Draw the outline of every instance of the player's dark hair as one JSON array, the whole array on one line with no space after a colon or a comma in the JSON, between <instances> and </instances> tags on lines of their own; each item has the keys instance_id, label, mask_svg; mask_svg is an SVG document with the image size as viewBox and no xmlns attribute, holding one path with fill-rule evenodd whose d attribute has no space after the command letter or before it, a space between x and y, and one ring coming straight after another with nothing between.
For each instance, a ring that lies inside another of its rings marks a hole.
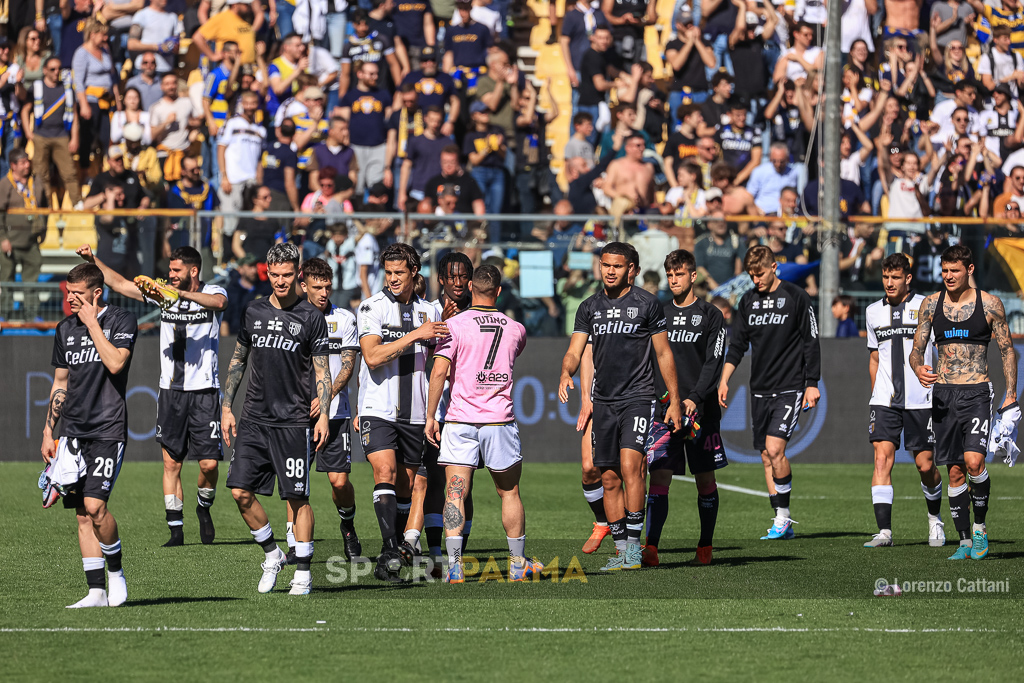
<instances>
[{"instance_id":1,"label":"player's dark hair","mask_svg":"<svg viewBox=\"0 0 1024 683\"><path fill-rule=\"evenodd\" d=\"M610 242L603 247L601 251L601 255L608 254L623 256L627 262L633 265L638 269L639 267L639 258L637 250L631 244L623 242Z\"/></svg>"},{"instance_id":2,"label":"player's dark hair","mask_svg":"<svg viewBox=\"0 0 1024 683\"><path fill-rule=\"evenodd\" d=\"M103 274L99 267L91 263L81 263L70 270L66 278L66 283L73 284L84 282L91 291L104 286L104 281Z\"/></svg>"},{"instance_id":3,"label":"player's dark hair","mask_svg":"<svg viewBox=\"0 0 1024 683\"><path fill-rule=\"evenodd\" d=\"M754 268L770 268L776 261L774 253L768 246L762 245L756 245L748 250L743 260L744 270L748 272Z\"/></svg>"},{"instance_id":4,"label":"player's dark hair","mask_svg":"<svg viewBox=\"0 0 1024 683\"><path fill-rule=\"evenodd\" d=\"M455 264L460 263L464 266L468 277L472 280L474 273L474 268L472 262L466 254L460 252L452 251L444 255L438 263L437 270L437 277L438 283L443 285L442 280L450 278Z\"/></svg>"},{"instance_id":5,"label":"player's dark hair","mask_svg":"<svg viewBox=\"0 0 1024 683\"><path fill-rule=\"evenodd\" d=\"M901 271L905 274L911 274L911 264L909 259L905 254L897 252L885 257L881 264L881 270L883 273L890 272Z\"/></svg>"},{"instance_id":6,"label":"player's dark hair","mask_svg":"<svg viewBox=\"0 0 1024 683\"><path fill-rule=\"evenodd\" d=\"M483 264L475 270L472 277L473 291L478 293L482 296L494 296L500 286L502 279L502 274L495 266L488 264Z\"/></svg>"},{"instance_id":7,"label":"player's dark hair","mask_svg":"<svg viewBox=\"0 0 1024 683\"><path fill-rule=\"evenodd\" d=\"M274 244L269 250L267 254L266 262L268 266L289 263L293 263L297 271L300 263L300 254L297 246L292 243L286 242L284 243Z\"/></svg>"},{"instance_id":8,"label":"player's dark hair","mask_svg":"<svg viewBox=\"0 0 1024 683\"><path fill-rule=\"evenodd\" d=\"M176 249L170 255L170 261L180 260L187 268L195 267L201 269L202 265L202 258L200 252L191 246L184 246Z\"/></svg>"},{"instance_id":9,"label":"player's dark hair","mask_svg":"<svg viewBox=\"0 0 1024 683\"><path fill-rule=\"evenodd\" d=\"M321 258L312 258L303 262L302 267L302 280L319 280L329 282L334 282L333 272L329 264Z\"/></svg>"},{"instance_id":10,"label":"player's dark hair","mask_svg":"<svg viewBox=\"0 0 1024 683\"><path fill-rule=\"evenodd\" d=\"M958 244L947 248L942 253L940 259L941 263L951 263L958 262L964 265L965 269L973 266L973 255L971 249L961 244Z\"/></svg>"},{"instance_id":11,"label":"player's dark hair","mask_svg":"<svg viewBox=\"0 0 1024 683\"><path fill-rule=\"evenodd\" d=\"M404 243L394 243L385 248L380 256L380 264L383 268L386 262L400 261L405 263L408 268L415 274L421 269L421 260L419 255L415 249L409 245Z\"/></svg>"},{"instance_id":12,"label":"player's dark hair","mask_svg":"<svg viewBox=\"0 0 1024 683\"><path fill-rule=\"evenodd\" d=\"M696 272L696 264L694 255L690 252L684 249L678 249L669 253L666 257L664 263L664 268L666 272L684 268L691 273Z\"/></svg>"}]
</instances>

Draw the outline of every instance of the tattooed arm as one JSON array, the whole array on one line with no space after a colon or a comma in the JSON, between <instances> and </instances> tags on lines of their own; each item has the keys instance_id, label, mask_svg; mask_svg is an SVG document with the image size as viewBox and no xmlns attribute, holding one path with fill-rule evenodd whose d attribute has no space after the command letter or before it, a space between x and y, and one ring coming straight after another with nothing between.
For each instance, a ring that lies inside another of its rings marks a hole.
<instances>
[{"instance_id":1,"label":"tattooed arm","mask_svg":"<svg viewBox=\"0 0 1024 683\"><path fill-rule=\"evenodd\" d=\"M329 366L328 356L324 355L312 357L314 367L317 397L320 404L324 409L320 411L319 417L314 428L314 440L317 452L325 445L329 436L329 408L332 397L332 385Z\"/></svg>"},{"instance_id":2,"label":"tattooed arm","mask_svg":"<svg viewBox=\"0 0 1024 683\"><path fill-rule=\"evenodd\" d=\"M44 460L47 464L55 454L56 448L54 442L53 432L61 416L66 401L69 370L65 368L56 368L43 433L41 453Z\"/></svg>"},{"instance_id":3,"label":"tattooed arm","mask_svg":"<svg viewBox=\"0 0 1024 683\"><path fill-rule=\"evenodd\" d=\"M376 369L397 358L417 342L424 342L429 340L442 338L448 335L447 326L442 322L426 322L418 328L408 333L395 341L384 343L380 336L372 335L363 336L360 340L360 345L364 361L370 369Z\"/></svg>"},{"instance_id":4,"label":"tattooed arm","mask_svg":"<svg viewBox=\"0 0 1024 683\"><path fill-rule=\"evenodd\" d=\"M237 342L230 362L223 390L221 430L226 444L230 447L232 438L237 435L236 422L232 410L233 402L246 368L251 347Z\"/></svg>"},{"instance_id":5,"label":"tattooed arm","mask_svg":"<svg viewBox=\"0 0 1024 683\"><path fill-rule=\"evenodd\" d=\"M342 351L341 356L341 368L336 378L335 376L331 390L331 398L337 396L348 384L354 374L357 352L353 349L347 349Z\"/></svg>"},{"instance_id":6,"label":"tattooed arm","mask_svg":"<svg viewBox=\"0 0 1024 683\"><path fill-rule=\"evenodd\" d=\"M1005 396L1001 408L1011 404L1017 400L1017 353L1014 347L1007 322L1004 307L999 298L983 292L982 296L985 313L991 327L993 336L1000 351L1006 388Z\"/></svg>"},{"instance_id":7,"label":"tattooed arm","mask_svg":"<svg viewBox=\"0 0 1024 683\"><path fill-rule=\"evenodd\" d=\"M925 354L932 331L934 314L940 294L936 293L929 296L922 302L919 313L919 322L916 329L912 351L909 358L911 366L923 387L928 387L935 383L937 376L933 371L932 366L926 364Z\"/></svg>"}]
</instances>

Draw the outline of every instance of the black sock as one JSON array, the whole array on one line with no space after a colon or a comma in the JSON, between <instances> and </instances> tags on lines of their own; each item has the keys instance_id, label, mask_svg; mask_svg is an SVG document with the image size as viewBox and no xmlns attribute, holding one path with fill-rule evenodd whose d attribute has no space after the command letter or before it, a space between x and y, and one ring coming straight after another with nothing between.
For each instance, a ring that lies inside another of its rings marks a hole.
<instances>
[{"instance_id":1,"label":"black sock","mask_svg":"<svg viewBox=\"0 0 1024 683\"><path fill-rule=\"evenodd\" d=\"M343 508L339 507L337 508L342 527L345 531L350 532L354 531L354 518L356 510L355 504L350 508Z\"/></svg>"},{"instance_id":2,"label":"black sock","mask_svg":"<svg viewBox=\"0 0 1024 683\"><path fill-rule=\"evenodd\" d=\"M180 530L183 525L183 510L165 510L166 520L169 527L170 527L172 532L176 529Z\"/></svg>"},{"instance_id":3,"label":"black sock","mask_svg":"<svg viewBox=\"0 0 1024 683\"><path fill-rule=\"evenodd\" d=\"M880 531L884 529L892 529L892 503L874 503L873 506L877 526Z\"/></svg>"},{"instance_id":4,"label":"black sock","mask_svg":"<svg viewBox=\"0 0 1024 683\"><path fill-rule=\"evenodd\" d=\"M583 484L584 495L595 517L595 521L603 525L608 524L604 508L603 499L603 485L600 481L594 484Z\"/></svg>"},{"instance_id":5,"label":"black sock","mask_svg":"<svg viewBox=\"0 0 1024 683\"><path fill-rule=\"evenodd\" d=\"M991 484L987 470L986 468L977 477L971 476L970 494L975 524L985 524Z\"/></svg>"},{"instance_id":6,"label":"black sock","mask_svg":"<svg viewBox=\"0 0 1024 683\"><path fill-rule=\"evenodd\" d=\"M437 526L426 526L424 530L427 541L427 547L430 548L440 547L444 545L443 540L443 527Z\"/></svg>"},{"instance_id":7,"label":"black sock","mask_svg":"<svg viewBox=\"0 0 1024 683\"><path fill-rule=\"evenodd\" d=\"M119 538L113 544L107 545L100 543L100 547L106 561L108 571L113 572L117 572L122 570L122 546Z\"/></svg>"},{"instance_id":8,"label":"black sock","mask_svg":"<svg viewBox=\"0 0 1024 683\"><path fill-rule=\"evenodd\" d=\"M776 510L781 506L779 502L779 496L769 494L769 500L770 506L774 509L772 510Z\"/></svg>"},{"instance_id":9,"label":"black sock","mask_svg":"<svg viewBox=\"0 0 1024 683\"><path fill-rule=\"evenodd\" d=\"M700 524L700 537L698 543L698 547L704 547L713 545L713 537L717 520L719 504L719 495L717 486L714 491L708 494L698 494L698 509Z\"/></svg>"},{"instance_id":10,"label":"black sock","mask_svg":"<svg viewBox=\"0 0 1024 683\"><path fill-rule=\"evenodd\" d=\"M411 497L396 497L396 539L399 544L404 541L404 534L409 519L411 507Z\"/></svg>"},{"instance_id":11,"label":"black sock","mask_svg":"<svg viewBox=\"0 0 1024 683\"><path fill-rule=\"evenodd\" d=\"M105 590L105 576L104 569L102 568L86 570L85 573L88 589L96 589Z\"/></svg>"},{"instance_id":12,"label":"black sock","mask_svg":"<svg viewBox=\"0 0 1024 683\"><path fill-rule=\"evenodd\" d=\"M610 530L614 541L618 542L625 542L627 537L626 524L626 518L624 517L620 519L609 523Z\"/></svg>"},{"instance_id":13,"label":"black sock","mask_svg":"<svg viewBox=\"0 0 1024 683\"><path fill-rule=\"evenodd\" d=\"M967 484L965 483L958 487L949 487L948 492L949 506L952 519L961 541L971 539L970 500Z\"/></svg>"},{"instance_id":14,"label":"black sock","mask_svg":"<svg viewBox=\"0 0 1024 683\"><path fill-rule=\"evenodd\" d=\"M933 488L922 483L922 489L925 496L928 514L932 516L939 517L941 510L942 487L941 482Z\"/></svg>"},{"instance_id":15,"label":"black sock","mask_svg":"<svg viewBox=\"0 0 1024 683\"><path fill-rule=\"evenodd\" d=\"M626 520L627 542L633 544L640 545L640 537L643 530L644 511L626 511Z\"/></svg>"},{"instance_id":16,"label":"black sock","mask_svg":"<svg viewBox=\"0 0 1024 683\"><path fill-rule=\"evenodd\" d=\"M390 549L396 549L396 529L397 503L393 485L389 484L378 484L374 487L373 496L373 502L375 513L377 517L384 547Z\"/></svg>"},{"instance_id":17,"label":"black sock","mask_svg":"<svg viewBox=\"0 0 1024 683\"><path fill-rule=\"evenodd\" d=\"M651 486L651 491L648 495L647 502L647 528L646 539L647 545L658 546L663 527L668 515L669 501L667 487Z\"/></svg>"},{"instance_id":18,"label":"black sock","mask_svg":"<svg viewBox=\"0 0 1024 683\"><path fill-rule=\"evenodd\" d=\"M790 498L792 474L779 478L773 478L776 490L777 507L786 508L790 508Z\"/></svg>"}]
</instances>

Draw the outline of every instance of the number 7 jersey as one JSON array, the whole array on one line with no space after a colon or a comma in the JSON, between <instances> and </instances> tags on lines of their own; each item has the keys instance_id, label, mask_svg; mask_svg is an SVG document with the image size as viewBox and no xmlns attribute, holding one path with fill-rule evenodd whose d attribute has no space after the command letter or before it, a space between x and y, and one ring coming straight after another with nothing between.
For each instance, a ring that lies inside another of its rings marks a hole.
<instances>
[{"instance_id":1,"label":"number 7 jersey","mask_svg":"<svg viewBox=\"0 0 1024 683\"><path fill-rule=\"evenodd\" d=\"M438 346L434 354L450 361L450 399L445 422L481 424L504 424L515 421L512 395L513 369L516 358L521 354L526 344L525 327L493 308L472 307L447 320L449 335Z\"/></svg>"}]
</instances>

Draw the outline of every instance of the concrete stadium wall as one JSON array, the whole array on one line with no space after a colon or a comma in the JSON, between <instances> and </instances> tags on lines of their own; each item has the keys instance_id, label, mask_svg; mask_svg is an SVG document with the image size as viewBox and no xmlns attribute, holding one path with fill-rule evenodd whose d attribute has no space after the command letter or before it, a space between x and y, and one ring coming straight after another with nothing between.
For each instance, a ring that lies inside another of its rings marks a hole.
<instances>
[{"instance_id":1,"label":"concrete stadium wall","mask_svg":"<svg viewBox=\"0 0 1024 683\"><path fill-rule=\"evenodd\" d=\"M870 386L867 370L868 353L863 339L838 339L822 341L823 369L822 400L818 407L804 414L788 450L791 457L800 462L827 463L863 463L872 461L866 432ZM521 431L524 459L528 462L579 462L580 435L574 430L579 404L578 389L566 406L557 400L557 384L561 360L568 340L532 338L517 366L514 396ZM52 376L52 338L0 337L0 377L4 377L0 394L0 461L41 461L39 450ZM153 441L159 373L158 339L152 335L138 341L129 378L128 400L130 441L126 454L127 460L160 460L159 446ZM722 435L729 458L734 462L761 462L753 448L749 425L748 362L742 363L733 380L729 408L724 414ZM1003 389L998 353L994 346L990 347L990 366L994 378L996 402L1002 401ZM233 338L223 338L220 351L222 372L227 366L234 344ZM353 439L357 460L362 460L358 438ZM236 411L241 409L241 399L236 400ZM909 461L909 456L902 452L901 459Z\"/></svg>"}]
</instances>

